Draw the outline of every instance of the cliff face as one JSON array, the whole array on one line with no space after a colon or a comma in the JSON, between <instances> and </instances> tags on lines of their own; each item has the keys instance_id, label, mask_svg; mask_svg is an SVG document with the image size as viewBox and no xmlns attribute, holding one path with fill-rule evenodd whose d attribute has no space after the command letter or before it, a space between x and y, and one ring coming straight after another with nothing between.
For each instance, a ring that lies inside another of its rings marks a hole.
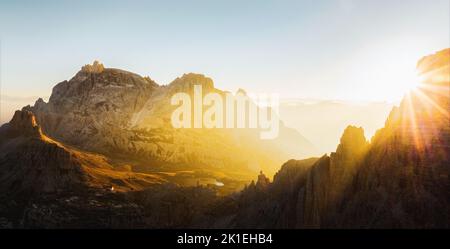
<instances>
[{"instance_id":1,"label":"cliff face","mask_svg":"<svg viewBox=\"0 0 450 249\"><path fill-rule=\"evenodd\" d=\"M418 68L424 80L422 86L406 95L400 106L393 109L386 122L385 126L376 133L369 144L364 137L363 129L349 126L344 132L337 150L329 156L324 156L308 167L287 167L300 162L289 161L283 166L267 189L251 193L244 191L237 202L247 207L237 213L237 218L229 225L233 227L296 228L312 227L317 228L401 228L448 227L450 223L449 183L450 157L449 85L450 81L450 48L423 58L418 64ZM250 221L241 217L252 217Z\"/></svg>"}]
</instances>

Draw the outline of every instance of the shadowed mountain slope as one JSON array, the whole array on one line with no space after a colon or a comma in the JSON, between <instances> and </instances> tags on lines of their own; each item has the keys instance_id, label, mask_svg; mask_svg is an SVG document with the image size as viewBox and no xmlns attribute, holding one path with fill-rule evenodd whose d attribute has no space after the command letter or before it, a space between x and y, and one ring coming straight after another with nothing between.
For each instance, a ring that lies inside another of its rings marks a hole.
<instances>
[{"instance_id":1,"label":"shadowed mountain slope","mask_svg":"<svg viewBox=\"0 0 450 249\"><path fill-rule=\"evenodd\" d=\"M164 182L165 180L157 176L138 174L115 170L105 157L100 155L81 151L61 144L44 135L33 114L28 111L17 111L11 121L0 128L0 188L3 194L12 195L24 193L28 194L39 193L46 193L77 190L90 187L109 189L114 185L117 191L124 190L137 189ZM133 181L128 180L133 176Z\"/></svg>"}]
</instances>

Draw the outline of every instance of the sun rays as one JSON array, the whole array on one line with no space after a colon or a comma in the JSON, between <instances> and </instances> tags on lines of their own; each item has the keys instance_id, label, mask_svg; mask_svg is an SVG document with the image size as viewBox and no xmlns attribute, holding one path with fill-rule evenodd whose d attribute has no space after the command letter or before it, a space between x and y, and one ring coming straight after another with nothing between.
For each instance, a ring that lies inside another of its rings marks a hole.
<instances>
[{"instance_id":1,"label":"sun rays","mask_svg":"<svg viewBox=\"0 0 450 249\"><path fill-rule=\"evenodd\" d=\"M407 93L401 105L401 109L403 113L402 126L402 133L406 139L411 139L418 151L422 151L428 147L439 141L441 128L449 125L449 104L448 100L450 90L449 86L448 65L443 65L436 69L432 70L420 75L420 81L417 86Z\"/></svg>"}]
</instances>

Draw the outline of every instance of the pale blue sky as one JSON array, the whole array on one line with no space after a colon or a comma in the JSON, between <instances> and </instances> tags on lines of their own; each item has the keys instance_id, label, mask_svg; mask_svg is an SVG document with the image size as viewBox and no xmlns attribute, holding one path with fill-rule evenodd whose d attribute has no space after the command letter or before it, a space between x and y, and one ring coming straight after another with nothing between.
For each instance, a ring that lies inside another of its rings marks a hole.
<instances>
[{"instance_id":1,"label":"pale blue sky","mask_svg":"<svg viewBox=\"0 0 450 249\"><path fill-rule=\"evenodd\" d=\"M56 83L70 78L85 64L97 59L103 62L106 67L116 67L149 76L160 84L166 84L186 72L204 73L214 79L217 87L233 91L241 87L251 92L278 92L283 97L392 101L400 98L411 75L404 75L413 70L417 60L422 56L450 46L449 0L330 1L144 1L10 1L0 0L0 23L2 95L19 96L48 96Z\"/></svg>"}]
</instances>

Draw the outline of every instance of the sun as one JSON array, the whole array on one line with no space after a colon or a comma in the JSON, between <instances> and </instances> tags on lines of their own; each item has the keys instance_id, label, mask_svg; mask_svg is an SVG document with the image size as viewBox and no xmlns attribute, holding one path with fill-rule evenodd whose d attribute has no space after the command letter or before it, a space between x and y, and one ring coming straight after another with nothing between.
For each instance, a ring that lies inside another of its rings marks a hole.
<instances>
[{"instance_id":1,"label":"sun","mask_svg":"<svg viewBox=\"0 0 450 249\"><path fill-rule=\"evenodd\" d=\"M416 90L421 87L424 86L425 78L424 76L420 74L416 69L414 72L414 74L411 78L411 83L409 87L409 90Z\"/></svg>"},{"instance_id":2,"label":"sun","mask_svg":"<svg viewBox=\"0 0 450 249\"><path fill-rule=\"evenodd\" d=\"M417 91L423 84L424 80L422 76L414 69L408 69L406 70L396 70L395 72L391 72L387 73L385 77L383 77L384 81L379 86L379 90L383 96L387 99L396 102L400 102L405 96L413 91Z\"/></svg>"},{"instance_id":3,"label":"sun","mask_svg":"<svg viewBox=\"0 0 450 249\"><path fill-rule=\"evenodd\" d=\"M418 60L413 56L409 56L395 54L391 55L386 52L380 52L376 54L372 54L362 57L356 62L352 61L351 65L348 69L347 73L346 82L350 82L354 87L347 94L354 95L359 98L371 101L386 101L394 103L399 103L408 92L417 88L422 84L423 78L416 69L415 61ZM364 91L357 92L358 89L362 89Z\"/></svg>"}]
</instances>

